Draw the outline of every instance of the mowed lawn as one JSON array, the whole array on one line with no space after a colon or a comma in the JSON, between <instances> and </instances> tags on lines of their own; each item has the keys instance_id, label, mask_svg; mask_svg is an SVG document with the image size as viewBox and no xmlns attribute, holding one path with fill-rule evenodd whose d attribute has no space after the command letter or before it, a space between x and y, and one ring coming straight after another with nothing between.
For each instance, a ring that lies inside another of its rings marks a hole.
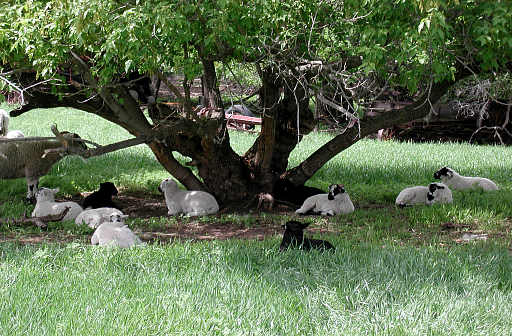
<instances>
[{"instance_id":1,"label":"mowed lawn","mask_svg":"<svg viewBox=\"0 0 512 336\"><path fill-rule=\"evenodd\" d=\"M357 208L353 214L331 218L307 217L298 219L313 223L307 235L329 240L337 247L334 253L290 251L278 253L279 233L260 240L164 240L128 250L94 247L87 244L91 231L70 223L54 224L43 234L70 235L77 238L48 243L20 244L12 241L0 243L0 335L428 335L512 335L512 263L509 249L512 223L512 149L507 147L433 143L419 144L362 140L327 163L307 184L324 189L331 183L343 183ZM61 188L61 198L95 190L100 182L110 180L124 193L136 193L158 198L157 185L168 176L144 145L84 161L70 156L54 166L50 174L41 179L41 186ZM27 135L51 136L50 125L56 122L60 130L78 132L82 137L105 145L129 137L122 129L91 114L65 109L32 111L11 120L11 129L20 129ZM493 179L501 189L496 192L454 192L454 204L396 209L394 199L404 187L432 183L434 171L446 165L464 175L483 176ZM198 219L156 217L151 219L129 219L128 223L139 235L148 230L167 230L170 226L221 223L248 227L279 225L296 215L290 213L225 214ZM26 191L25 180L0 180L0 217L19 217L34 208L22 202ZM328 133L310 134L292 154L290 165L294 166L332 137ZM41 234L41 229L0 224L0 237L26 237ZM256 135L233 132L230 137L234 148L241 154L251 145ZM481 239L466 241L472 235Z\"/></svg>"}]
</instances>

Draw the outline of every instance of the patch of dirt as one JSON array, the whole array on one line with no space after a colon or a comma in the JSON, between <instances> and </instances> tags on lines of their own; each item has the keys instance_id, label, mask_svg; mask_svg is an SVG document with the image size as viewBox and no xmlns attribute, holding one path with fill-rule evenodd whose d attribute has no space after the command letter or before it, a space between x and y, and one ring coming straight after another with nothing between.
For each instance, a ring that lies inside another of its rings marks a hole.
<instances>
[{"instance_id":1,"label":"patch of dirt","mask_svg":"<svg viewBox=\"0 0 512 336\"><path fill-rule=\"evenodd\" d=\"M222 209L218 214L205 221L200 218L176 217L178 218L168 217L166 204L163 196L152 194L120 191L119 195L114 198L114 202L119 205L123 212L133 219L139 219L138 224L131 228L145 242L171 243L176 240L198 241L203 240L248 239L261 240L281 234L283 230L281 226L284 222L271 215L294 215L294 208L284 204L275 203L273 210L265 211L265 216L260 216L260 212L252 212L255 206L253 202L237 203L231 204L227 207ZM71 233L65 230L50 230L39 232L10 232L0 235L0 242L14 242L25 245L30 244L57 243L64 244L74 242L88 244L92 234L79 234ZM329 227L328 221L316 215L312 221L316 223L307 230L306 236L319 233L333 233L338 232ZM225 220L228 214L238 214L242 220L246 215L247 223ZM90 193L82 193L59 201L71 201L79 202ZM158 222L163 223L151 228L151 222L154 218L158 218ZM313 217L307 216L300 219L311 222ZM169 218L166 225L165 218Z\"/></svg>"}]
</instances>

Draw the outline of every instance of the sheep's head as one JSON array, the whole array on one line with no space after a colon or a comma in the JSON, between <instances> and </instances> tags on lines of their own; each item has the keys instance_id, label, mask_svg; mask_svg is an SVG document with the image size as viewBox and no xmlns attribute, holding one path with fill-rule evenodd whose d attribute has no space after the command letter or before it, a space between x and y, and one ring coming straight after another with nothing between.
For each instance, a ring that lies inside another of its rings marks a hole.
<instances>
[{"instance_id":1,"label":"sheep's head","mask_svg":"<svg viewBox=\"0 0 512 336\"><path fill-rule=\"evenodd\" d=\"M330 200L334 200L335 196L337 195L345 192L344 185L340 184L333 184L328 187L328 199Z\"/></svg>"},{"instance_id":2,"label":"sheep's head","mask_svg":"<svg viewBox=\"0 0 512 336\"><path fill-rule=\"evenodd\" d=\"M282 226L285 230L286 231L297 232L301 232L311 223L303 223L296 221L289 221L282 225Z\"/></svg>"},{"instance_id":3,"label":"sheep's head","mask_svg":"<svg viewBox=\"0 0 512 336\"><path fill-rule=\"evenodd\" d=\"M172 192L176 192L178 189L177 183L172 179L171 178L167 178L162 181L158 188L158 190L162 193L166 191Z\"/></svg>"},{"instance_id":4,"label":"sheep's head","mask_svg":"<svg viewBox=\"0 0 512 336\"><path fill-rule=\"evenodd\" d=\"M453 169L452 169L448 167L443 167L434 173L434 178L436 179L440 179L444 176L447 176L445 177L449 178L453 177L454 173Z\"/></svg>"},{"instance_id":5,"label":"sheep's head","mask_svg":"<svg viewBox=\"0 0 512 336\"><path fill-rule=\"evenodd\" d=\"M124 225L124 220L129 216L127 215L115 213L112 213L109 217L109 221L112 223L123 223Z\"/></svg>"},{"instance_id":6,"label":"sheep's head","mask_svg":"<svg viewBox=\"0 0 512 336\"><path fill-rule=\"evenodd\" d=\"M112 182L104 182L100 184L100 186L99 191L105 194L112 195L114 196L118 194L118 190Z\"/></svg>"},{"instance_id":7,"label":"sheep's head","mask_svg":"<svg viewBox=\"0 0 512 336\"><path fill-rule=\"evenodd\" d=\"M40 188L36 194L36 198L37 202L44 201L53 201L55 200L55 196L59 190L59 188L52 189L48 188Z\"/></svg>"}]
</instances>

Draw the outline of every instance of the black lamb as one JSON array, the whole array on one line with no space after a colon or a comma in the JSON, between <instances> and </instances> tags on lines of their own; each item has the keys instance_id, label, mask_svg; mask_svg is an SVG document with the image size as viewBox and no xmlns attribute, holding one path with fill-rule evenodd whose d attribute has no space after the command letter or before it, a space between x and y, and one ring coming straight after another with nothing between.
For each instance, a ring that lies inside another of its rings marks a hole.
<instances>
[{"instance_id":1,"label":"black lamb","mask_svg":"<svg viewBox=\"0 0 512 336\"><path fill-rule=\"evenodd\" d=\"M329 250L335 250L334 246L327 241L314 239L304 238L303 231L310 223L303 223L296 221L289 221L283 225L284 229L285 229L282 241L280 247L280 251L284 251L288 248L296 248L306 250L316 249Z\"/></svg>"},{"instance_id":2,"label":"black lamb","mask_svg":"<svg viewBox=\"0 0 512 336\"><path fill-rule=\"evenodd\" d=\"M115 208L120 209L120 207L112 201L112 196L116 196L118 194L118 190L112 182L102 182L100 186L99 190L94 192L85 198L82 205L84 209L89 208L93 208L93 209L105 207Z\"/></svg>"},{"instance_id":3,"label":"black lamb","mask_svg":"<svg viewBox=\"0 0 512 336\"><path fill-rule=\"evenodd\" d=\"M305 200L311 196L325 193L325 191L314 187L304 186L305 185L296 186L288 180L284 179L278 179L274 185L273 190L273 195L276 200L281 201L286 201L294 204L299 206L303 204Z\"/></svg>"}]
</instances>

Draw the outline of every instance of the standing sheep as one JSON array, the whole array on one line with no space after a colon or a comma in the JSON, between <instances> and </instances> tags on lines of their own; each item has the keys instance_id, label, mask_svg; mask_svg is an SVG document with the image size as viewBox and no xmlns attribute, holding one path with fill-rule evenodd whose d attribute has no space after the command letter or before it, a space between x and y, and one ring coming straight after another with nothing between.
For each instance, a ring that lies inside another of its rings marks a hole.
<instances>
[{"instance_id":1,"label":"standing sheep","mask_svg":"<svg viewBox=\"0 0 512 336\"><path fill-rule=\"evenodd\" d=\"M176 215L182 213L188 216L198 216L212 214L218 212L219 206L213 195L203 191L183 191L179 190L178 186L174 180L168 178L163 180L158 188L159 191L164 193L166 203L169 215Z\"/></svg>"},{"instance_id":2,"label":"standing sheep","mask_svg":"<svg viewBox=\"0 0 512 336\"><path fill-rule=\"evenodd\" d=\"M74 202L69 201L67 202L55 202L55 195L59 190L59 188L53 189L45 188L41 188L37 193L36 197L37 201L36 205L32 213L32 217L41 217L51 215L56 215L62 213L67 206L69 210L62 220L63 221L69 220L73 220L84 210L81 206Z\"/></svg>"},{"instance_id":3,"label":"standing sheep","mask_svg":"<svg viewBox=\"0 0 512 336\"><path fill-rule=\"evenodd\" d=\"M480 188L485 191L489 191L498 190L497 186L494 182L489 179L481 177L474 177L462 176L449 167L443 167L434 173L434 178L439 179L453 190L457 190L476 189Z\"/></svg>"},{"instance_id":4,"label":"standing sheep","mask_svg":"<svg viewBox=\"0 0 512 336\"><path fill-rule=\"evenodd\" d=\"M143 242L127 226L124 222L124 219L129 216L125 215L114 214L110 216L109 222L102 223L96 230L91 238L91 244L103 246L106 245L115 246L123 248L126 248L141 244Z\"/></svg>"},{"instance_id":5,"label":"standing sheep","mask_svg":"<svg viewBox=\"0 0 512 336\"><path fill-rule=\"evenodd\" d=\"M349 196L345 191L344 186L340 184L333 184L329 186L329 194L320 194L312 196L306 199L301 207L295 212L298 214L305 214L309 213L333 216L340 214L347 214L353 212L355 208Z\"/></svg>"},{"instance_id":6,"label":"standing sheep","mask_svg":"<svg viewBox=\"0 0 512 336\"><path fill-rule=\"evenodd\" d=\"M67 132L61 132L63 143L56 139L46 140L39 140L19 142L0 142L0 178L5 179L12 179L25 177L27 182L27 199L31 201L35 200L35 195L38 189L38 185L40 177L48 173L52 166L63 157L61 153L53 152L46 153L47 150L54 150L64 147L73 150L83 150L88 148L81 142L73 140L81 138L76 134Z\"/></svg>"}]
</instances>

